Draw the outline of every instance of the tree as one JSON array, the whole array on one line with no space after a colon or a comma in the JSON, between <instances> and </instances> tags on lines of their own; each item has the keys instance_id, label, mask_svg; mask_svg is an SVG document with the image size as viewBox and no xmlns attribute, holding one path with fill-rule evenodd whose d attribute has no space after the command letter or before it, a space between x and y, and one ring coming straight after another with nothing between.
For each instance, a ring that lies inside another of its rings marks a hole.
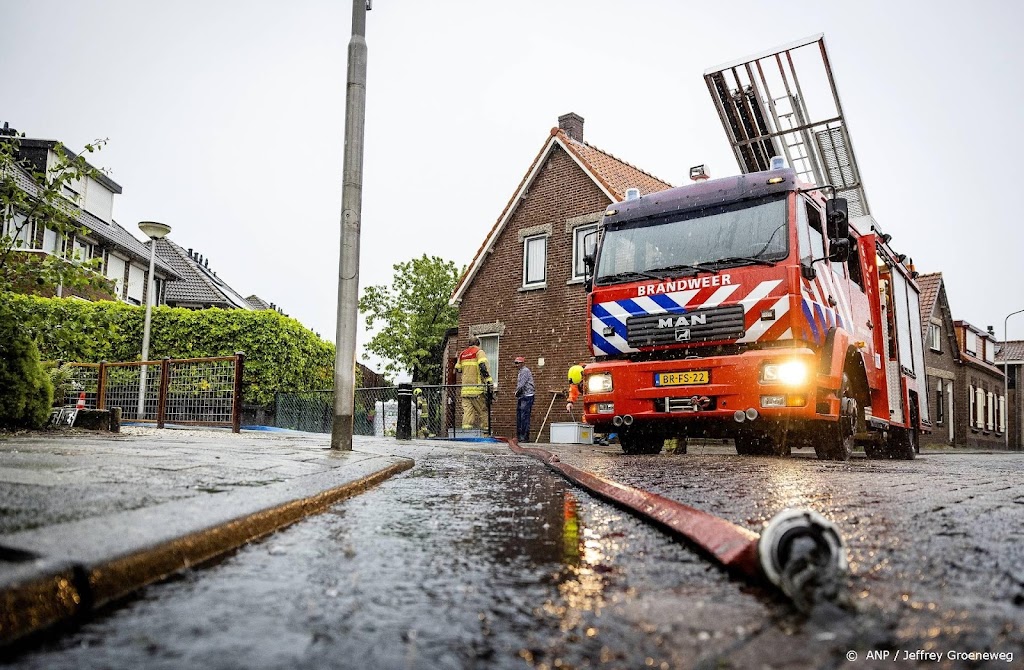
<instances>
[{"instance_id":1,"label":"tree","mask_svg":"<svg viewBox=\"0 0 1024 670\"><path fill-rule=\"evenodd\" d=\"M371 286L366 288L359 302L359 310L366 315L366 327L371 330L379 321L383 326L366 345L366 349L388 361L385 371L393 373L409 370L415 383L441 384L443 345L446 331L457 325L458 309L449 305L449 298L462 272L454 263L435 256L424 256L393 265L394 275L391 286Z\"/></svg>"},{"instance_id":2,"label":"tree","mask_svg":"<svg viewBox=\"0 0 1024 670\"><path fill-rule=\"evenodd\" d=\"M84 153L92 153L103 147L105 139L86 145L83 154L74 155L57 142L53 149L57 157L52 167L40 169L21 159L21 137L15 136L0 136L0 291L34 292L40 289L53 289L59 286L91 288L109 291L109 283L99 272L102 258L79 258L69 240L75 235L87 232L77 221L82 208L66 197L64 193L72 193L82 180L98 177L100 173L85 160ZM20 249L32 248L33 223L36 230L48 229L55 232L58 242L58 255L42 254L17 254Z\"/></svg>"}]
</instances>

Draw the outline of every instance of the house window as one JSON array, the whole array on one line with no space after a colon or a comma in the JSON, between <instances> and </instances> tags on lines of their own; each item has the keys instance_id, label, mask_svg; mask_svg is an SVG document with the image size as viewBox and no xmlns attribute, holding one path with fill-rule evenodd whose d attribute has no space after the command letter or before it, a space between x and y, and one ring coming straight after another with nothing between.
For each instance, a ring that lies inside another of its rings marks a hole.
<instances>
[{"instance_id":1,"label":"house window","mask_svg":"<svg viewBox=\"0 0 1024 670\"><path fill-rule=\"evenodd\" d=\"M582 225L573 229L573 262L572 279L577 280L585 278L586 270L584 259L587 253L593 253L596 245L597 237L597 224L592 225Z\"/></svg>"},{"instance_id":2,"label":"house window","mask_svg":"<svg viewBox=\"0 0 1024 670\"><path fill-rule=\"evenodd\" d=\"M932 323L929 328L929 335L930 347L932 351L941 352L941 327Z\"/></svg>"},{"instance_id":3,"label":"house window","mask_svg":"<svg viewBox=\"0 0 1024 670\"><path fill-rule=\"evenodd\" d=\"M976 414L975 405L976 397L975 388L972 384L969 388L969 426L973 428L976 426Z\"/></svg>"},{"instance_id":4,"label":"house window","mask_svg":"<svg viewBox=\"0 0 1024 670\"><path fill-rule=\"evenodd\" d=\"M984 350L984 360L989 363L994 363L994 359L995 345L994 341L988 338L983 338Z\"/></svg>"},{"instance_id":5,"label":"house window","mask_svg":"<svg viewBox=\"0 0 1024 670\"><path fill-rule=\"evenodd\" d=\"M986 401L986 430L992 430L995 422L994 412L995 414L994 405L994 395L992 392L988 392L985 397Z\"/></svg>"},{"instance_id":6,"label":"house window","mask_svg":"<svg viewBox=\"0 0 1024 670\"><path fill-rule=\"evenodd\" d=\"M480 340L480 346L483 350L487 360L487 368L496 389L498 384L499 350L499 334L487 334L478 336Z\"/></svg>"},{"instance_id":7,"label":"house window","mask_svg":"<svg viewBox=\"0 0 1024 670\"><path fill-rule=\"evenodd\" d=\"M60 237L57 232L48 227L44 229L43 238L43 250L54 255L60 255L62 250L61 248Z\"/></svg>"},{"instance_id":8,"label":"house window","mask_svg":"<svg viewBox=\"0 0 1024 670\"><path fill-rule=\"evenodd\" d=\"M3 234L8 237L12 238L11 249L29 249L33 247L33 224L27 220L27 217L21 214L15 214L13 218L9 219L5 224Z\"/></svg>"},{"instance_id":9,"label":"house window","mask_svg":"<svg viewBox=\"0 0 1024 670\"><path fill-rule=\"evenodd\" d=\"M108 254L106 268L106 277L114 282L115 286L115 292L118 298L125 299L124 288L124 276L126 264L126 260L112 254Z\"/></svg>"},{"instance_id":10,"label":"house window","mask_svg":"<svg viewBox=\"0 0 1024 670\"><path fill-rule=\"evenodd\" d=\"M524 254L523 287L542 287L546 281L546 249L547 235L542 235L524 238Z\"/></svg>"},{"instance_id":11,"label":"house window","mask_svg":"<svg viewBox=\"0 0 1024 670\"><path fill-rule=\"evenodd\" d=\"M133 304L141 305L143 299L146 271L142 268L133 264L129 266L129 271L127 293L127 301Z\"/></svg>"},{"instance_id":12,"label":"house window","mask_svg":"<svg viewBox=\"0 0 1024 670\"><path fill-rule=\"evenodd\" d=\"M944 409L943 382L941 378L936 380L936 393L935 397L936 401L936 423L942 425L944 418Z\"/></svg>"},{"instance_id":13,"label":"house window","mask_svg":"<svg viewBox=\"0 0 1024 670\"><path fill-rule=\"evenodd\" d=\"M84 262L90 260L92 256L92 245L78 238L73 239L72 254L72 259L79 262Z\"/></svg>"},{"instance_id":14,"label":"house window","mask_svg":"<svg viewBox=\"0 0 1024 670\"><path fill-rule=\"evenodd\" d=\"M965 348L966 352L976 356L977 354L977 335L972 331L967 328L965 336Z\"/></svg>"},{"instance_id":15,"label":"house window","mask_svg":"<svg viewBox=\"0 0 1024 670\"><path fill-rule=\"evenodd\" d=\"M975 414L974 427L981 429L984 425L984 413L985 415L984 398L985 398L983 389L979 388L975 388L975 400L974 404Z\"/></svg>"}]
</instances>

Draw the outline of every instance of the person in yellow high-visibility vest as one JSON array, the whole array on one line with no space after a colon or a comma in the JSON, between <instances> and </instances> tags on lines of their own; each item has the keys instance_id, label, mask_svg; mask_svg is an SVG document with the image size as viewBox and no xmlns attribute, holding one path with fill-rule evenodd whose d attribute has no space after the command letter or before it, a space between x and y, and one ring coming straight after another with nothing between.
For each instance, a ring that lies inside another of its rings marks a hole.
<instances>
[{"instance_id":1,"label":"person in yellow high-visibility vest","mask_svg":"<svg viewBox=\"0 0 1024 670\"><path fill-rule=\"evenodd\" d=\"M462 429L471 429L478 426L484 431L488 431L489 427L486 405L486 395L492 382L487 366L487 359L483 350L479 347L480 341L477 336L469 336L469 346L460 353L455 366L455 371L462 374L462 383L461 396L463 412Z\"/></svg>"}]
</instances>

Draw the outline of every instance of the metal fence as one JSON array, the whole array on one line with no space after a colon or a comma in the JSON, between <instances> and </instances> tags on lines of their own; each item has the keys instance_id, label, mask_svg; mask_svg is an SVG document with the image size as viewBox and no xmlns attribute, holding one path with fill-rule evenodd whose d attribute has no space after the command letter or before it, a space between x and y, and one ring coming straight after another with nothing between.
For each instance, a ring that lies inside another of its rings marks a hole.
<instances>
[{"instance_id":1,"label":"metal fence","mask_svg":"<svg viewBox=\"0 0 1024 670\"><path fill-rule=\"evenodd\" d=\"M75 405L82 401L87 408L104 409L120 406L123 420L155 423L162 428L167 423L210 426L231 426L234 432L239 432L241 420L241 384L244 367L244 354L240 353L233 356L106 363L64 363L74 370L74 381L62 400L64 405ZM142 371L146 370L144 389ZM140 392L143 400L140 412Z\"/></svg>"},{"instance_id":2,"label":"metal fence","mask_svg":"<svg viewBox=\"0 0 1024 670\"><path fill-rule=\"evenodd\" d=\"M438 386L413 386L412 434L419 438L453 437L465 434L484 434L488 432L475 429L462 430L461 386L455 385ZM334 414L334 390L314 390L275 393L275 426L308 432L331 433ZM353 420L353 434L358 435L394 436L397 428L398 406L398 387L393 387L355 388Z\"/></svg>"}]
</instances>

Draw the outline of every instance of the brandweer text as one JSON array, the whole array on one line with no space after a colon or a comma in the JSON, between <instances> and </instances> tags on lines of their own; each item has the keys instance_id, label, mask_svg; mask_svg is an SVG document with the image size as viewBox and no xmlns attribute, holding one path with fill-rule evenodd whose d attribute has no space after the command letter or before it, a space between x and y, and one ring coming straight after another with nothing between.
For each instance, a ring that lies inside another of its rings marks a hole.
<instances>
[{"instance_id":1,"label":"brandweer text","mask_svg":"<svg viewBox=\"0 0 1024 670\"><path fill-rule=\"evenodd\" d=\"M695 289L731 285L731 274L722 274L710 276L687 278L669 281L658 284L646 284L638 287L638 297L660 294L690 289Z\"/></svg>"}]
</instances>

